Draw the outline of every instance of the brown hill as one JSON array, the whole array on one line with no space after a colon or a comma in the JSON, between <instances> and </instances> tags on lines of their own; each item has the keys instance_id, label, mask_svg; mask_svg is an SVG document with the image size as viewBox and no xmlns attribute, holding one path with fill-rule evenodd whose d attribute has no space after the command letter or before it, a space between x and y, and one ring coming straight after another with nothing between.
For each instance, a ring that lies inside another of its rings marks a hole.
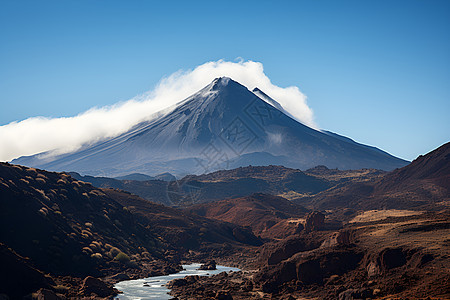
<instances>
[{"instance_id":1,"label":"brown hill","mask_svg":"<svg viewBox=\"0 0 450 300\"><path fill-rule=\"evenodd\" d=\"M300 170L270 165L272 166L255 166L241 167L236 169L219 171L202 175L189 175L178 181L169 183L169 193L172 197L174 203L183 206L199 203L210 202L230 198L244 197L257 193L262 193L276 195L291 192L298 194L314 194L328 188L333 185L328 180L305 174Z\"/></svg>"},{"instance_id":2,"label":"brown hill","mask_svg":"<svg viewBox=\"0 0 450 300\"><path fill-rule=\"evenodd\" d=\"M266 193L276 195L284 194L309 195L325 190L343 179L329 176L331 180L323 176L316 176L312 174L307 174L299 170L278 166L251 166L228 170L219 171L202 175L189 175L177 181L168 182L159 180L138 181L134 180L121 180L103 177L83 176L77 173L70 173L71 176L79 180L90 183L99 188L114 188L128 191L150 201L170 206L188 206L197 203L209 202L224 199L248 196L254 193Z\"/></svg>"},{"instance_id":3,"label":"brown hill","mask_svg":"<svg viewBox=\"0 0 450 300\"><path fill-rule=\"evenodd\" d=\"M116 256L120 253L126 254L132 262L133 256L142 253L143 246L151 259L162 257L167 245L137 222L136 218L121 205L111 199L102 191L89 184L78 181L63 173L48 172L19 166L1 163L0 168L0 225L1 231L0 240L23 256L29 257L39 269L53 274L99 275L101 270L116 265Z\"/></svg>"},{"instance_id":4,"label":"brown hill","mask_svg":"<svg viewBox=\"0 0 450 300\"><path fill-rule=\"evenodd\" d=\"M221 200L211 203L198 204L185 209L189 212L212 219L216 219L251 228L254 233L264 238L280 238L297 233L303 229L302 219L306 214L308 210L281 197L258 193L245 197Z\"/></svg>"},{"instance_id":5,"label":"brown hill","mask_svg":"<svg viewBox=\"0 0 450 300\"><path fill-rule=\"evenodd\" d=\"M384 171L375 169L344 170L334 169L330 169L325 166L316 166L316 167L306 170L305 174L326 180L333 183L335 185L344 183L349 182L365 182L372 181L378 179L388 172Z\"/></svg>"},{"instance_id":6,"label":"brown hill","mask_svg":"<svg viewBox=\"0 0 450 300\"><path fill-rule=\"evenodd\" d=\"M364 181L356 182L352 181L346 184L341 184L319 193L314 196L297 199L296 202L310 208L319 209L326 209L349 208L358 210L383 209L414 209L418 210L427 209L440 209L448 207L450 199L450 143L446 143L437 149L423 156L420 156L409 165L385 174L376 180Z\"/></svg>"},{"instance_id":7,"label":"brown hill","mask_svg":"<svg viewBox=\"0 0 450 300\"><path fill-rule=\"evenodd\" d=\"M228 256L242 248L261 243L250 231L236 225L189 215L174 209L155 204L121 191L105 190L98 189L87 183L76 180L64 173L49 172L0 162L0 241L19 255L30 259L25 260L28 270L36 269L50 274L57 281L71 286L79 284L81 279L86 276L108 276L122 271L133 277L141 277L178 271L180 257L188 250L220 253L228 249ZM84 296L75 288L66 290L66 296ZM0 282L0 291L7 290L4 286L4 282ZM76 279L65 279L65 275ZM22 296L28 291L24 287Z\"/></svg>"},{"instance_id":8,"label":"brown hill","mask_svg":"<svg viewBox=\"0 0 450 300\"><path fill-rule=\"evenodd\" d=\"M405 188L410 188L415 185L419 185L427 183L441 187L443 192L442 196L449 196L450 192L450 142L443 145L429 153L423 156L421 155L407 166L390 172L385 176L376 184L375 191L378 193L387 192L394 189Z\"/></svg>"},{"instance_id":9,"label":"brown hill","mask_svg":"<svg viewBox=\"0 0 450 300\"><path fill-rule=\"evenodd\" d=\"M102 189L111 199L125 206L132 213L139 218L139 222L156 235L160 236L172 246L179 251L198 250L225 248L231 245L234 247L249 245L256 246L261 244L261 241L257 238L248 230L237 225L218 221L219 219L211 219L198 216L185 211L153 203L134 195L130 195L120 191L108 189Z\"/></svg>"}]
</instances>

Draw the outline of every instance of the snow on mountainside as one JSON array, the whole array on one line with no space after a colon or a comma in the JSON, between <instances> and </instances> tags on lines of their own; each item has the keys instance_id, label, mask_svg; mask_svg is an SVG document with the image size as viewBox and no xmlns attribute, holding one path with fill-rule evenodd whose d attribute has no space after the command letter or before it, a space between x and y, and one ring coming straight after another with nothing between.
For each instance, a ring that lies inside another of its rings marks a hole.
<instances>
[{"instance_id":1,"label":"snow on mountainside","mask_svg":"<svg viewBox=\"0 0 450 300\"><path fill-rule=\"evenodd\" d=\"M216 79L201 90L158 117L139 124L127 132L116 137L85 146L78 151L53 157L42 158L38 155L16 159L13 163L58 171L73 171L94 176L120 176L132 173L152 175L168 172L177 175L207 173L215 170L250 165L282 164L288 167L304 169L320 165L342 169L373 168L389 170L404 166L407 162L378 149L357 143L352 140L333 133L317 131L295 120L273 99L257 88L251 92L247 88L227 77L221 77Z\"/></svg>"}]
</instances>

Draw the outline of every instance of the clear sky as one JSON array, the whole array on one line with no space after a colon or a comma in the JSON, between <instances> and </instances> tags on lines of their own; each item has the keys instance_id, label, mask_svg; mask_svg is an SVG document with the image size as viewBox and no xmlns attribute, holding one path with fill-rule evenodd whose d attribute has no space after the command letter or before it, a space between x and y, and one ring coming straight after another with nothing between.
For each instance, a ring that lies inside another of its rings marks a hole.
<instances>
[{"instance_id":1,"label":"clear sky","mask_svg":"<svg viewBox=\"0 0 450 300\"><path fill-rule=\"evenodd\" d=\"M36 1L0 0L0 125L35 116L55 117L76 115L94 106L103 106L126 100L153 88L161 78L181 69L191 69L208 61L223 59L232 61L239 57L263 63L265 72L274 84L284 87L294 85L308 96L308 104L314 111L316 123L322 128L347 136L365 144L374 145L395 155L410 160L450 140L450 1L190 1Z\"/></svg>"}]
</instances>

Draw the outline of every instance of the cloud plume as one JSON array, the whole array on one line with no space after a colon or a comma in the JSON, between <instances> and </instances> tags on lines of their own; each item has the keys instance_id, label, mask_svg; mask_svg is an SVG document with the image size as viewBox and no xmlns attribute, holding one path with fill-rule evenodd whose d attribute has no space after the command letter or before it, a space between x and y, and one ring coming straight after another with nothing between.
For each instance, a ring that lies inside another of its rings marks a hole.
<instances>
[{"instance_id":1,"label":"cloud plume","mask_svg":"<svg viewBox=\"0 0 450 300\"><path fill-rule=\"evenodd\" d=\"M216 77L227 76L239 82L251 90L257 87L279 102L287 111L299 121L311 127L316 128L313 118L313 113L306 103L306 96L302 94L298 88L294 86L283 88L272 84L269 78L265 75L262 63L251 61L232 62L220 60L213 62L208 62L188 71L179 71L161 80L153 90L127 101L111 106L91 109L74 117L54 118L34 117L0 126L0 160L7 161L21 156L34 154L49 151L53 153L64 153L76 150L85 144L90 143L106 138L115 136L126 131L143 120L147 120L156 113L175 104L191 95L208 84Z\"/></svg>"}]
</instances>

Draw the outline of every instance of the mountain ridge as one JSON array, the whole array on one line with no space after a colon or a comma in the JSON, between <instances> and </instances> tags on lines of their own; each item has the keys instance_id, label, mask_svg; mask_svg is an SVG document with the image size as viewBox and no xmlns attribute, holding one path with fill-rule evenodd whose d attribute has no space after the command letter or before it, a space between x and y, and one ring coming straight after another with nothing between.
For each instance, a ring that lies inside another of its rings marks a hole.
<instances>
[{"instance_id":1,"label":"mountain ridge","mask_svg":"<svg viewBox=\"0 0 450 300\"><path fill-rule=\"evenodd\" d=\"M338 135L313 129L292 118L279 103L257 88L253 92L230 78L222 77L214 79L211 83L154 119L140 123L121 135L86 146L77 151L44 160L38 155L16 159L13 163L27 165L57 171L74 171L85 175L117 177L132 173L152 175L168 172L176 175L199 174L251 164L262 164L260 152L272 155L266 157L265 165L280 163L279 157L287 157L281 162L289 167L305 169L321 164L331 168L349 169L372 168L390 170L403 166L406 162L374 147L366 146ZM240 161L242 155L246 155L246 160Z\"/></svg>"}]
</instances>

